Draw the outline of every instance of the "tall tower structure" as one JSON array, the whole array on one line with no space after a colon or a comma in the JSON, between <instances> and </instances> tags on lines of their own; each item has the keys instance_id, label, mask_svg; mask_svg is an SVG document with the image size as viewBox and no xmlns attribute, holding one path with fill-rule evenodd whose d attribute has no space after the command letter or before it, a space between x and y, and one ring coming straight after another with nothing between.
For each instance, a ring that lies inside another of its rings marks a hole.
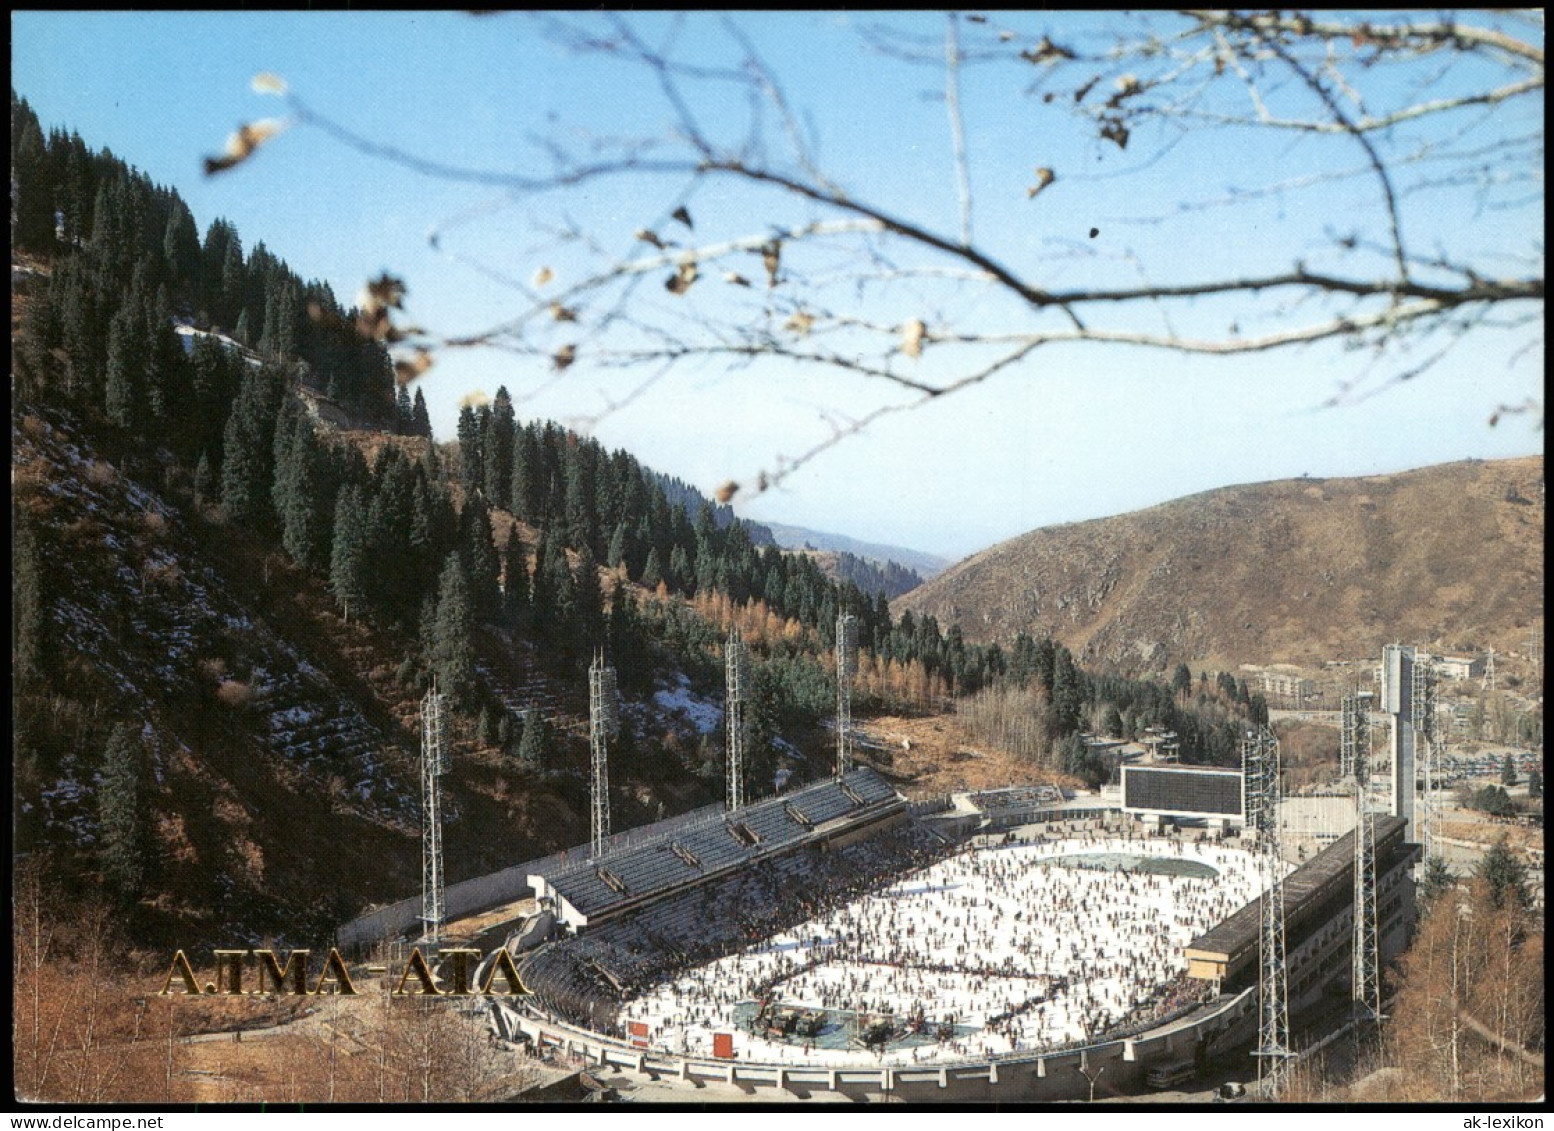
<instances>
[{"instance_id":1,"label":"tall tower structure","mask_svg":"<svg viewBox=\"0 0 1554 1131\"><path fill-rule=\"evenodd\" d=\"M856 616L843 612L838 618L836 629L837 697L837 764L836 775L839 779L853 768L853 741L851 711L851 689L857 670L857 657L858 645Z\"/></svg>"},{"instance_id":2,"label":"tall tower structure","mask_svg":"<svg viewBox=\"0 0 1554 1131\"><path fill-rule=\"evenodd\" d=\"M1369 800L1369 778L1371 759L1368 726L1361 734L1354 766L1353 782L1356 799L1356 811L1352 961L1352 995L1357 1019L1380 1020L1380 977L1377 906L1377 876L1375 842L1375 814Z\"/></svg>"},{"instance_id":3,"label":"tall tower structure","mask_svg":"<svg viewBox=\"0 0 1554 1131\"><path fill-rule=\"evenodd\" d=\"M607 764L607 740L618 731L615 668L605 665L602 653L597 653L589 670L591 779L590 795L591 821L591 851L595 858L602 856L610 833L609 790Z\"/></svg>"},{"instance_id":4,"label":"tall tower structure","mask_svg":"<svg viewBox=\"0 0 1554 1131\"><path fill-rule=\"evenodd\" d=\"M1427 860L1434 850L1436 831L1435 825L1436 803L1434 788L1434 771L1440 751L1440 729L1438 725L1438 672L1421 650L1417 652L1413 672L1412 703L1412 718L1417 756L1417 768L1423 783L1423 794L1418 803L1420 842L1424 845L1423 859Z\"/></svg>"},{"instance_id":5,"label":"tall tower structure","mask_svg":"<svg viewBox=\"0 0 1554 1131\"><path fill-rule=\"evenodd\" d=\"M434 684L421 701L422 740L419 766L422 790L422 903L423 939L432 942L438 941L445 917L444 876L441 829L439 780L447 768L446 696L439 692Z\"/></svg>"},{"instance_id":6,"label":"tall tower structure","mask_svg":"<svg viewBox=\"0 0 1554 1131\"><path fill-rule=\"evenodd\" d=\"M1281 767L1279 745L1267 727L1247 734L1242 750L1249 821L1256 831L1265 886L1260 902L1259 966L1259 1038L1254 1054L1259 1058L1259 1074L1264 1098L1275 1098L1282 1085L1287 1061L1291 1055L1285 955L1284 870L1280 842Z\"/></svg>"},{"instance_id":7,"label":"tall tower structure","mask_svg":"<svg viewBox=\"0 0 1554 1131\"><path fill-rule=\"evenodd\" d=\"M744 728L744 701L745 687L748 682L748 649L736 630L731 630L725 646L727 755L727 794L726 807L729 812L736 812L745 805Z\"/></svg>"},{"instance_id":8,"label":"tall tower structure","mask_svg":"<svg viewBox=\"0 0 1554 1131\"><path fill-rule=\"evenodd\" d=\"M1391 724L1389 746L1390 761L1389 804L1391 814L1405 819L1405 840L1417 844L1416 813L1417 736L1415 731L1413 702L1415 665L1418 661L1417 650L1412 646L1394 644L1383 647L1381 694L1381 712L1390 716Z\"/></svg>"}]
</instances>

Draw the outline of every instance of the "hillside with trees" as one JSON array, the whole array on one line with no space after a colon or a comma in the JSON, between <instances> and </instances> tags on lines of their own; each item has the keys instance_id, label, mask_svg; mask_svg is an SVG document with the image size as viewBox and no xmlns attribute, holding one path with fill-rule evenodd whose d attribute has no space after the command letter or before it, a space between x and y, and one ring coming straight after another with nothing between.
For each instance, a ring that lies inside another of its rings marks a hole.
<instances>
[{"instance_id":1,"label":"hillside with trees","mask_svg":"<svg viewBox=\"0 0 1554 1131\"><path fill-rule=\"evenodd\" d=\"M314 938L364 906L415 889L419 865L417 755L419 699L433 683L453 700L453 768L444 787L449 882L586 840L586 664L600 651L616 666L627 709L611 753L616 827L627 828L722 796L722 727L695 724L682 709L688 700L719 709L724 639L736 627L754 651L745 723L752 796L770 793L778 764L801 781L830 769L836 616L859 618L858 711L943 712L957 699L1023 696L1040 705L1021 751L1034 770L1096 780L1106 774L1077 739L1079 731L1164 724L1181 731L1187 759L1230 760L1238 724L1261 709L1246 695L1198 697L1084 671L1063 644L1021 634L1009 646L973 644L931 615L892 615L884 592L830 577L812 555L793 553L680 482L547 420L519 420L507 390L461 411L454 443L434 443L422 395L392 363L371 308L341 308L323 284L302 281L260 242L247 255L233 225L213 219L203 237L179 196L69 133L44 136L30 107L13 95L13 153L18 221L13 263L13 704L18 852L51 863L65 889L106 894L141 939L173 938L193 926L244 937Z\"/></svg>"},{"instance_id":2,"label":"hillside with trees","mask_svg":"<svg viewBox=\"0 0 1554 1131\"><path fill-rule=\"evenodd\" d=\"M1445 650L1517 650L1542 616L1545 495L1541 456L1495 461L1470 460L1391 475L1341 479L1305 478L1222 488L1120 516L1039 529L982 551L894 602L896 609L960 624L970 640L1007 642L1020 632L1059 638L1088 663L1111 663L1135 670L1160 670L1177 661L1213 658L1217 663L1308 662L1376 655L1383 643L1411 639Z\"/></svg>"}]
</instances>

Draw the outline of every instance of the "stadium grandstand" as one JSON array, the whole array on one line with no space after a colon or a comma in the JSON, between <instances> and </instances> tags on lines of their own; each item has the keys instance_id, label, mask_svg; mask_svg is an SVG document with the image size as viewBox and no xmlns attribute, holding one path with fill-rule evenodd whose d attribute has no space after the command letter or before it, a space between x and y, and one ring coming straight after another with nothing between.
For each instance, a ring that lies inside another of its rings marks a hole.
<instances>
[{"instance_id":1,"label":"stadium grandstand","mask_svg":"<svg viewBox=\"0 0 1554 1131\"><path fill-rule=\"evenodd\" d=\"M574 931L596 925L685 889L700 886L712 879L781 856L808 845L829 843L839 837L856 835L880 823L905 819L906 801L872 769L859 768L838 779L826 779L781 796L768 798L727 814L718 810L697 821L679 823L654 836L594 859L586 858L547 874L535 873L528 878L540 904L552 906L562 924Z\"/></svg>"}]
</instances>

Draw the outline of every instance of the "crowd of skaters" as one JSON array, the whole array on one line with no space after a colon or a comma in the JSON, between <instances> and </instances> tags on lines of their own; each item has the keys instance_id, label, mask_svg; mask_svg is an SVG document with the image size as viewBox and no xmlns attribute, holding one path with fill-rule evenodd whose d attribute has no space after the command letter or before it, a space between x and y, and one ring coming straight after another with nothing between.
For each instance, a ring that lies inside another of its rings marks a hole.
<instances>
[{"instance_id":1,"label":"crowd of skaters","mask_svg":"<svg viewBox=\"0 0 1554 1131\"><path fill-rule=\"evenodd\" d=\"M888 885L853 883L805 896L806 921L778 934L753 928L749 947L709 963L684 966L652 988L630 995L622 1013L648 1024L654 1045L681 1053L710 1055L712 1033L734 1031L736 1005L770 999L831 1011L834 1018L887 1015L944 1036L931 1046L900 1050L894 1059L929 1059L1059 1048L1163 1019L1197 1001L1203 986L1185 979L1185 945L1256 896L1261 884L1251 855L1206 839L1146 837L1126 826L1035 843L1010 837L953 854ZM1181 858L1209 866L1208 878L1057 865L1057 857L1080 854ZM757 1060L855 1060L858 1050L814 1048L747 1034L740 1041Z\"/></svg>"}]
</instances>

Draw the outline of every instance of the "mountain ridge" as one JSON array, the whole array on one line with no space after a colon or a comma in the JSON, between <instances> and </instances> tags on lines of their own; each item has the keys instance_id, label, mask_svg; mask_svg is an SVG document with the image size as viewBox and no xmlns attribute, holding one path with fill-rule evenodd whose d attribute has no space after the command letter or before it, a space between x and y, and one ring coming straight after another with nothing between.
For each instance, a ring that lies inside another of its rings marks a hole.
<instances>
[{"instance_id":1,"label":"mountain ridge","mask_svg":"<svg viewBox=\"0 0 1554 1131\"><path fill-rule=\"evenodd\" d=\"M844 535L821 531L797 525L766 521L758 524L771 532L780 548L794 550L811 549L825 551L845 552L883 566L892 561L915 571L925 579L937 576L953 564L952 560L927 552L888 544L874 543Z\"/></svg>"},{"instance_id":2,"label":"mountain ridge","mask_svg":"<svg viewBox=\"0 0 1554 1131\"><path fill-rule=\"evenodd\" d=\"M1543 463L1540 455L1493 461L1467 460L1379 476L1279 480L1214 489L1118 516L1040 528L981 551L892 603L894 608L959 624L968 641L1009 640L1019 631L1054 635L1086 660L1142 669L1194 658L1244 662L1309 661L1366 655L1396 638L1436 642L1445 647L1514 647L1542 617Z\"/></svg>"}]
</instances>

